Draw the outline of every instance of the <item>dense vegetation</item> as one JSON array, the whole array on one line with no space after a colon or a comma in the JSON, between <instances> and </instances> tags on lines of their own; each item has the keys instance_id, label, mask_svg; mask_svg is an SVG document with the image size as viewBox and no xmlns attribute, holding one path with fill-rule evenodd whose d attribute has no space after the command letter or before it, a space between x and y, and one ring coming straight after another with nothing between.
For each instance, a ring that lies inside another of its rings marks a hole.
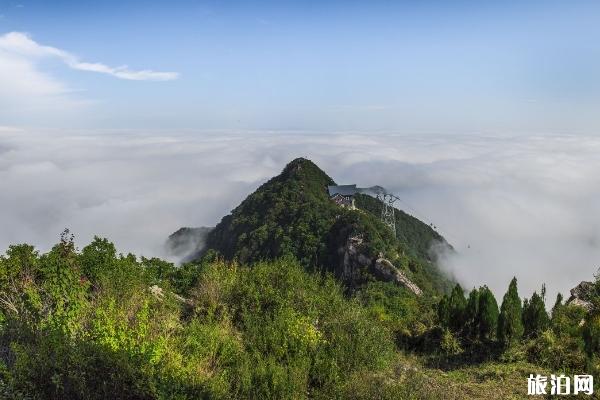
<instances>
[{"instance_id":1,"label":"dense vegetation","mask_svg":"<svg viewBox=\"0 0 600 400\"><path fill-rule=\"evenodd\" d=\"M325 255L326 249L325 237L340 211L329 199L326 190L327 185L333 185L334 181L309 160L297 159L288 164L281 174L271 179L250 195L229 215L225 216L222 220L208 236L207 248L217 250L227 259L236 259L242 263L246 263L281 257L287 255L293 255L304 265L311 267L318 266Z\"/></svg>"},{"instance_id":2,"label":"dense vegetation","mask_svg":"<svg viewBox=\"0 0 600 400\"><path fill-rule=\"evenodd\" d=\"M499 308L492 292L485 286L472 290L467 299L462 288L458 284L449 296L444 296L438 304L438 317L442 338L440 349L448 355L445 361L468 363L476 360L489 359L498 359L511 362L520 361L528 361L554 371L561 371L573 374L600 372L599 321L600 279L597 278L586 300L589 304L589 309L576 304L564 303L560 293L550 313L546 312L545 289L542 285L541 294L534 292L531 298L523 300L519 297L516 278L512 280Z\"/></svg>"},{"instance_id":3,"label":"dense vegetation","mask_svg":"<svg viewBox=\"0 0 600 400\"><path fill-rule=\"evenodd\" d=\"M431 259L436 257L431 251L431 244L434 242L445 242L445 239L431 227L414 217L401 210L395 210L394 214L397 228L397 239L404 245L403 247L410 255L424 259ZM380 201L371 196L363 194L358 194L355 196L357 208L367 211L373 215L380 216L383 206Z\"/></svg>"},{"instance_id":4,"label":"dense vegetation","mask_svg":"<svg viewBox=\"0 0 600 400\"><path fill-rule=\"evenodd\" d=\"M433 241L444 242L434 230L402 212L397 214L397 238L377 218L381 205L375 199L359 196L356 210L345 210L330 203L324 188L333 181L309 161L300 159L289 164L282 174L262 186L229 215L209 235L209 249L199 259L177 266L162 260L120 254L108 239L96 238L79 251L67 230L49 252L41 254L28 244L12 245L0 259L0 399L181 399L451 399L524 398L527 389L526 378L530 373L600 373L600 278L590 284L585 297L587 308L564 301L561 295L547 313L545 288L522 301L514 278L500 304L486 285L467 293L441 274L428 250ZM420 297L402 285L376 280L366 271L351 289L336 276L337 250L352 235L359 235L365 242L364 254L375 257L382 253L425 291Z\"/></svg>"},{"instance_id":5,"label":"dense vegetation","mask_svg":"<svg viewBox=\"0 0 600 400\"><path fill-rule=\"evenodd\" d=\"M356 300L345 298L339 285L331 278L307 273L292 259L257 264L251 269L216 261L200 263L180 269L157 259L137 259L131 255L117 255L111 242L98 238L78 253L68 235L48 253L40 255L29 245L12 246L0 261L0 355L0 398L66 399L103 399L108 398L141 399L252 398L334 398L358 375L385 369L393 359L394 345L389 329L377 324L373 315Z\"/></svg>"},{"instance_id":6,"label":"dense vegetation","mask_svg":"<svg viewBox=\"0 0 600 400\"><path fill-rule=\"evenodd\" d=\"M381 202L369 196L356 196L357 210L350 210L339 207L328 198L327 187L336 183L311 161L300 158L289 163L281 173L261 186L220 222L208 235L206 251L215 251L228 260L236 260L245 264L288 256L295 257L306 269L336 272L334 267L340 263L338 249L343 246L350 235L359 235L365 239L365 254L374 257L382 253L424 290L433 294L439 294L451 288L449 279L436 267L430 251L433 242L445 243L444 239L426 224L398 210L396 214L397 238L380 222ZM360 283L374 279L366 271Z\"/></svg>"},{"instance_id":7,"label":"dense vegetation","mask_svg":"<svg viewBox=\"0 0 600 400\"><path fill-rule=\"evenodd\" d=\"M467 297L459 284L437 304L424 302L405 288L382 282L369 282L350 297L332 276L307 272L296 260L290 258L255 263L251 268L207 257L201 261L177 267L165 261L118 254L112 242L98 238L78 252L67 233L51 251L42 255L29 245L12 245L0 260L0 399L251 399L348 398L352 399L485 398L490 393L523 394L527 374L544 372L591 373L599 372L600 328L600 279L595 282L589 297L591 309L565 303L559 297L550 314L546 313L543 292L521 302L514 279L499 307L487 286L472 290Z\"/></svg>"}]
</instances>

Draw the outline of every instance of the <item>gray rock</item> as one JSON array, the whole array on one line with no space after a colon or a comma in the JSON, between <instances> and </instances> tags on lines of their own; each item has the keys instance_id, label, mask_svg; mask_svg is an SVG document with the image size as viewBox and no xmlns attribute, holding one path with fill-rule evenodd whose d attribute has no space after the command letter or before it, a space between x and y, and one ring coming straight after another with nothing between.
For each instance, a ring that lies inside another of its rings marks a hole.
<instances>
[{"instance_id":1,"label":"gray rock","mask_svg":"<svg viewBox=\"0 0 600 400\"><path fill-rule=\"evenodd\" d=\"M338 253L342 261L337 271L337 275L344 281L352 286L352 284L360 279L362 271L368 270L379 280L387 282L393 282L398 285L406 287L415 294L419 296L422 295L422 290L388 260L381 254L375 259L366 255L363 250L363 238L359 235L348 237L345 245L338 249Z\"/></svg>"},{"instance_id":2,"label":"gray rock","mask_svg":"<svg viewBox=\"0 0 600 400\"><path fill-rule=\"evenodd\" d=\"M379 258L375 260L373 268L375 276L384 281L390 281L400 285L404 286L410 290L418 296L422 295L422 290L414 283L402 272L398 269L388 260L384 258Z\"/></svg>"},{"instance_id":3,"label":"gray rock","mask_svg":"<svg viewBox=\"0 0 600 400\"><path fill-rule=\"evenodd\" d=\"M583 281L570 291L571 296L569 298L566 302L566 304L575 305L585 308L586 310L590 310L592 305L590 299L594 287L594 283L589 281Z\"/></svg>"}]
</instances>

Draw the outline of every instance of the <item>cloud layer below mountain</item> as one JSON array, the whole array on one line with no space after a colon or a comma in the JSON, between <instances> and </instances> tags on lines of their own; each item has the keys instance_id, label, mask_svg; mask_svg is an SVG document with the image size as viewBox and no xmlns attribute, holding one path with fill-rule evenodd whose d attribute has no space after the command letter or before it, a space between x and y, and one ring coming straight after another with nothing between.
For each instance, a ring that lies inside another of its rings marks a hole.
<instances>
[{"instance_id":1,"label":"cloud layer below mountain","mask_svg":"<svg viewBox=\"0 0 600 400\"><path fill-rule=\"evenodd\" d=\"M445 265L467 288L487 283L498 295L502 294L513 275L518 277L522 295L528 295L545 281L552 296L557 291L566 292L581 280L591 279L600 263L600 139L592 136L457 136L270 134L220 134L144 135L121 132L68 135L26 132L0 127L0 219L4 228L0 231L0 248L5 249L10 243L29 242L46 251L56 240L61 230L68 226L76 235L80 244L86 244L95 234L110 237L123 252L130 251L147 255L162 255L162 245L166 237L181 226L212 226L265 180L278 173L289 160L301 156L311 158L339 183L356 183L360 186L379 184L398 194L403 200L400 207L438 228L458 250L458 255L445 261Z\"/></svg>"}]
</instances>

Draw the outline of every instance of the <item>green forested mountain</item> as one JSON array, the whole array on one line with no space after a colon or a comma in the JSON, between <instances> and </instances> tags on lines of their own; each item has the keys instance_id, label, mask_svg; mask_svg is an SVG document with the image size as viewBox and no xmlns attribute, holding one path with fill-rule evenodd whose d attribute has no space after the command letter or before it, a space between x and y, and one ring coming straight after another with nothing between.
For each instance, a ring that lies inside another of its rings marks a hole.
<instances>
[{"instance_id":1,"label":"green forested mountain","mask_svg":"<svg viewBox=\"0 0 600 400\"><path fill-rule=\"evenodd\" d=\"M426 260L432 260L436 257L431 251L431 244L437 242L447 245L446 240L437 232L433 228L414 217L401 210L395 209L395 217L397 230L396 234L398 240L406 251L411 255ZM363 194L356 194L356 207L377 216L381 215L382 203L378 200L370 196Z\"/></svg>"},{"instance_id":2,"label":"green forested mountain","mask_svg":"<svg viewBox=\"0 0 600 400\"><path fill-rule=\"evenodd\" d=\"M309 160L297 159L287 165L281 174L268 181L251 194L213 229L207 238L207 248L216 250L227 259L236 259L243 263L276 258L289 254L294 255L305 266L317 266L326 252L325 238L339 213L338 208L330 201L326 191L327 185L333 185L334 181Z\"/></svg>"},{"instance_id":3,"label":"green forested mountain","mask_svg":"<svg viewBox=\"0 0 600 400\"><path fill-rule=\"evenodd\" d=\"M280 175L271 179L251 194L208 234L206 250L214 250L229 260L235 259L243 263L275 259L284 256L293 256L310 271L314 269L333 272L340 276L344 268L359 269L348 284L354 286L375 277L369 265L342 265L348 240L352 237L360 237L361 242L357 250L373 261L382 255L426 292L438 293L447 290L449 281L436 267L429 252L434 242L445 243L444 239L430 227L417 219L397 210L396 214L397 238L393 237L391 232L379 219L382 204L379 200L365 195L356 195L357 210L342 209L329 199L326 186L336 184L331 178L310 160L299 158L289 163Z\"/></svg>"}]
</instances>

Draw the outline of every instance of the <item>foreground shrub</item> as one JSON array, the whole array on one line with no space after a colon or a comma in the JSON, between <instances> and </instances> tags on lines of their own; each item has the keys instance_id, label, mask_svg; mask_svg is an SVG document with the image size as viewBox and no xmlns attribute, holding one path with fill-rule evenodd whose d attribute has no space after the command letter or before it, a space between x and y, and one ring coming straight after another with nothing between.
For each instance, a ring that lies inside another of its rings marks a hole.
<instances>
[{"instance_id":1,"label":"foreground shrub","mask_svg":"<svg viewBox=\"0 0 600 400\"><path fill-rule=\"evenodd\" d=\"M334 398L357 376L386 369L394 353L394 344L388 329L357 301L348 299L333 278L308 273L294 260L288 259L244 267L219 261L187 266L185 281L172 265L158 260L138 259L131 255L117 255L112 244L104 239L97 239L80 253L67 235L49 254L40 255L30 246L14 246L0 261L0 294L9 302L0 308L0 398L65 399L250 399L298 399L311 397ZM189 298L178 297L173 291L179 289Z\"/></svg>"}]
</instances>

